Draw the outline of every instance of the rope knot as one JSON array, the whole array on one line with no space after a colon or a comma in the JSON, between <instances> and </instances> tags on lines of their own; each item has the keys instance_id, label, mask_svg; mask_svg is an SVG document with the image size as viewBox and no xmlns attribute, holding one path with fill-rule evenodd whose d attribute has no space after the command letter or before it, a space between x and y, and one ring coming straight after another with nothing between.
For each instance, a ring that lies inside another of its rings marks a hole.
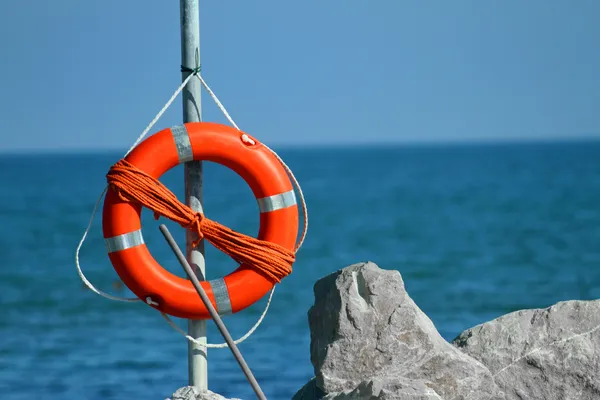
<instances>
[{"instance_id":1,"label":"rope knot","mask_svg":"<svg viewBox=\"0 0 600 400\"><path fill-rule=\"evenodd\" d=\"M181 65L181 72L188 72L194 75L196 75L200 73L201 71L201 65L196 66L198 67L192 68Z\"/></svg>"},{"instance_id":2,"label":"rope knot","mask_svg":"<svg viewBox=\"0 0 600 400\"><path fill-rule=\"evenodd\" d=\"M204 237L203 226L203 221L205 221L203 213L197 212L193 216L188 224L183 227L197 233L198 237L192 244L194 248L202 241Z\"/></svg>"}]
</instances>

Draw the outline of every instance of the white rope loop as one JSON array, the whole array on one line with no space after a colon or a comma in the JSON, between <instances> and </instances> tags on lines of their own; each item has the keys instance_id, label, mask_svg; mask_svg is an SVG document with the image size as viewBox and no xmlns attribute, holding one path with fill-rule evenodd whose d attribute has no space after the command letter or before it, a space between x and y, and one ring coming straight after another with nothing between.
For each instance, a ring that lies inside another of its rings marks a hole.
<instances>
[{"instance_id":1,"label":"white rope loop","mask_svg":"<svg viewBox=\"0 0 600 400\"><path fill-rule=\"evenodd\" d=\"M232 126L241 131L222 104L203 78L198 72L193 72L185 79L161 109L138 137L134 143L126 153L124 157L128 155L146 136L151 129L171 105L192 77L196 76L213 100ZM100 203L109 186L106 186L98 198L93 208L91 216L88 224L76 249L75 257L75 261L78 274L83 283L91 290L95 293L110 300L125 302L136 302L141 300L137 297L133 298L128 298L111 295L96 288L86 277L81 267L79 254L90 230L96 213ZM298 251L304 242L308 228L308 213L304 195L298 181L289 167L276 152L263 143L266 149L270 151L278 160L286 170L298 192L302 209L303 217L303 229L299 239L295 247L295 251ZM175 324L167 314L160 312L163 317L171 327L185 337L189 341L206 348L222 348L229 347L227 343L214 344L202 343L190 336ZM253 334L263 321L267 313L273 297L275 286L271 290L264 310L258 320L246 334L234 341L235 345L241 343ZM241 139L244 143L252 145L257 143L246 134L242 134ZM159 305L150 296L145 299L148 305L155 306Z\"/></svg>"},{"instance_id":2,"label":"white rope loop","mask_svg":"<svg viewBox=\"0 0 600 400\"><path fill-rule=\"evenodd\" d=\"M207 348L224 348L228 347L228 343L212 344L208 344L202 343L189 335L175 324L169 316L161 311L161 314L163 317L172 328L182 335L185 336L187 340L196 344L199 346ZM258 320L248 332L238 339L234 341L236 345L244 341L252 335L260 325L265 317L267 313L272 300L275 289L275 285L271 290L268 298L266 306Z\"/></svg>"}]
</instances>

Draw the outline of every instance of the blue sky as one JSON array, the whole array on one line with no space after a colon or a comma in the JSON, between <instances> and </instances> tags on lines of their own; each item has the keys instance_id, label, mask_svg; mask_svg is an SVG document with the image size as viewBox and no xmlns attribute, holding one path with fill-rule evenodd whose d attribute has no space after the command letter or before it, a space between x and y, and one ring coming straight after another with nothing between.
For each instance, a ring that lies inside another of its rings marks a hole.
<instances>
[{"instance_id":1,"label":"blue sky","mask_svg":"<svg viewBox=\"0 0 600 400\"><path fill-rule=\"evenodd\" d=\"M600 138L600 0L557 1L519 0L493 1L315 0L293 1L259 0L201 1L201 54L204 76L242 129L271 145L353 144L371 142L440 142L470 140L518 140L588 137ZM0 68L0 103L3 128L0 132L0 151L49 149L58 150L127 148L169 97L180 81L179 5L177 1L123 0L85 1L80 0L28 1L6 0L0 6L0 42L3 53ZM156 130L181 122L180 99L158 123ZM204 120L225 122L208 96L203 94Z\"/></svg>"}]
</instances>

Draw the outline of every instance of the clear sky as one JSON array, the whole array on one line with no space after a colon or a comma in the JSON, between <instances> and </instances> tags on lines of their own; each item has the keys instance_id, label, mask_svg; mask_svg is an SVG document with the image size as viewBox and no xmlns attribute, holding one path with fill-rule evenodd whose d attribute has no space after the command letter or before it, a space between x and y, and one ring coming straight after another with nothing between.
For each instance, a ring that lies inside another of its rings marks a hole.
<instances>
[{"instance_id":1,"label":"clear sky","mask_svg":"<svg viewBox=\"0 0 600 400\"><path fill-rule=\"evenodd\" d=\"M490 1L320 0L287 1L277 0L201 0L201 55L204 75L240 127L269 144L278 145L380 142L541 139L588 137L600 138L600 0L557 1L523 0ZM4 0L0 6L0 118L0 150L37 149L127 148L169 97L180 81L179 3L175 0L31 1ZM158 123L156 131L181 122L181 99ZM205 120L225 122L207 95L202 95Z\"/></svg>"}]
</instances>

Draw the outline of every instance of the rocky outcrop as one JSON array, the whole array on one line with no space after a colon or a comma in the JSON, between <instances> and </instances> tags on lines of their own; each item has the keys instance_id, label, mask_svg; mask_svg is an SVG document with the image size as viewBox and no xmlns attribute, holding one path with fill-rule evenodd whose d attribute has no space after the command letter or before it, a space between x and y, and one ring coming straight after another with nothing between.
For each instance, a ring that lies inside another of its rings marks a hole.
<instances>
[{"instance_id":1,"label":"rocky outcrop","mask_svg":"<svg viewBox=\"0 0 600 400\"><path fill-rule=\"evenodd\" d=\"M492 375L486 367L448 343L439 334L431 321L417 306L408 295L399 272L383 270L372 262L353 265L319 280L314 287L315 303L309 312L309 322L311 333L311 358L316 376L295 395L294 400L325 399L421 399L425 400L442 399L478 399L482 400L503 399L503 394L493 380Z\"/></svg>"},{"instance_id":2,"label":"rocky outcrop","mask_svg":"<svg viewBox=\"0 0 600 400\"><path fill-rule=\"evenodd\" d=\"M315 377L296 393L293 400L372 400L376 399L395 400L513 400L583 400L600 399L600 301L572 301L560 303L547 309L515 312L465 331L450 344L441 337L430 320L408 296L399 272L383 270L371 262L352 265L318 281L314 286L315 303L308 313L311 336L311 356Z\"/></svg>"},{"instance_id":3,"label":"rocky outcrop","mask_svg":"<svg viewBox=\"0 0 600 400\"><path fill-rule=\"evenodd\" d=\"M229 399L222 396L216 393L209 391L202 391L195 387L190 386L186 386L179 389L169 398L165 400L241 400L239 399Z\"/></svg>"},{"instance_id":4,"label":"rocky outcrop","mask_svg":"<svg viewBox=\"0 0 600 400\"><path fill-rule=\"evenodd\" d=\"M467 354L483 363L491 371L498 386L504 390L507 400L536 399L570 399L585 400L600 399L600 301L569 301L558 303L549 308L517 311L465 331L454 340L453 344Z\"/></svg>"}]
</instances>

